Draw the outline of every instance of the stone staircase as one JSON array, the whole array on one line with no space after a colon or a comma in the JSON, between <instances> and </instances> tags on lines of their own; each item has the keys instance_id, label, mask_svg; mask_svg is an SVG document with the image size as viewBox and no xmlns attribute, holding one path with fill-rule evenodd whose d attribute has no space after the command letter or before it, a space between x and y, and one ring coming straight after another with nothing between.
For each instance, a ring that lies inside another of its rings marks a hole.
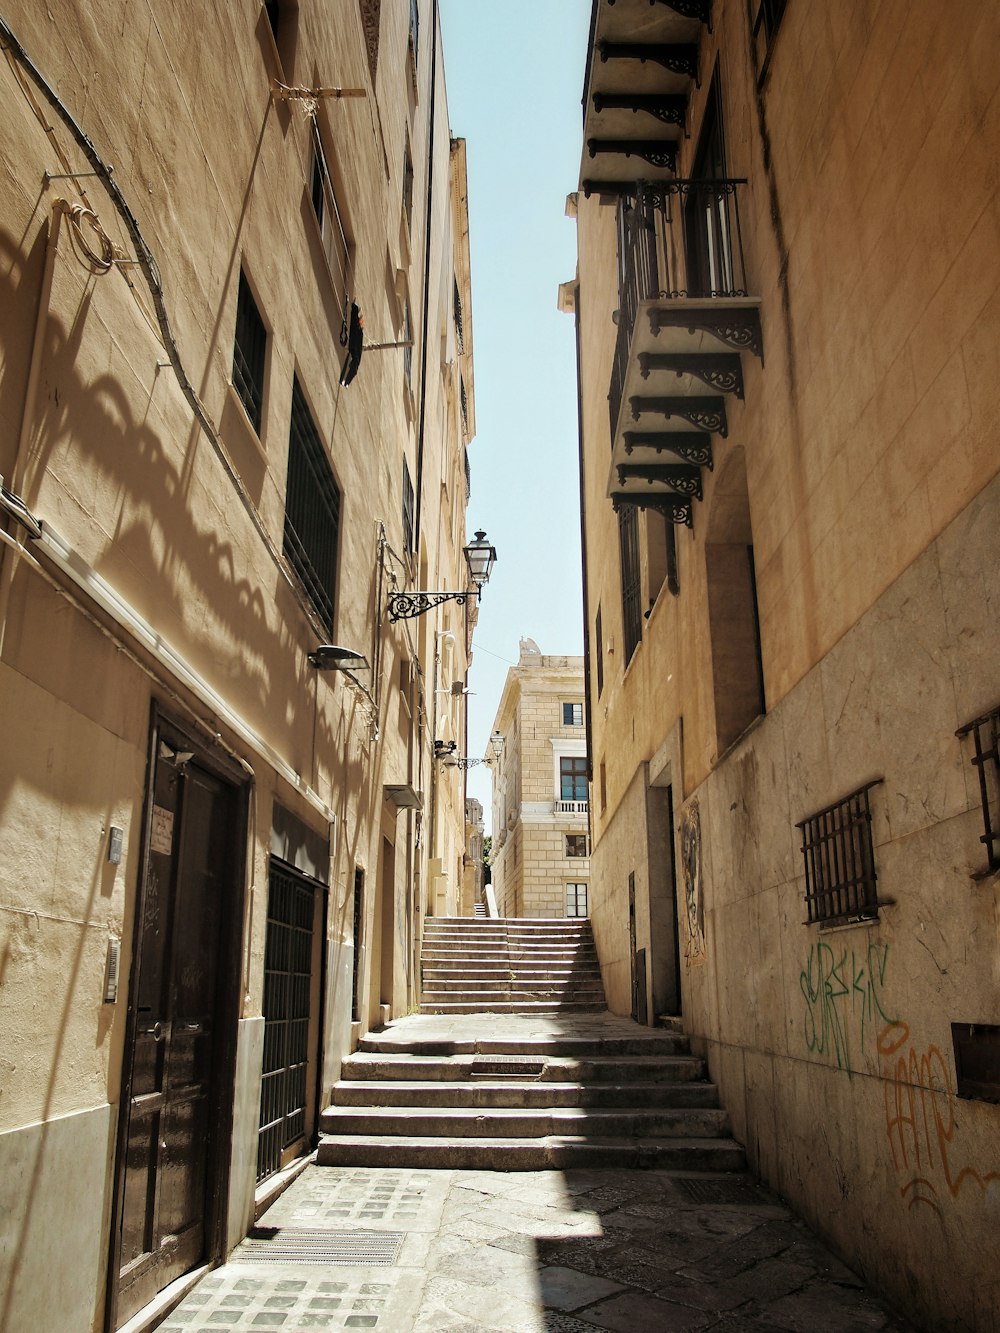
<instances>
[{"instance_id":1,"label":"stone staircase","mask_svg":"<svg viewBox=\"0 0 1000 1333\"><path fill-rule=\"evenodd\" d=\"M603 986L589 921L456 918L428 918L423 929L421 1013L536 1013L601 1011L606 1007Z\"/></svg>"},{"instance_id":2,"label":"stone staircase","mask_svg":"<svg viewBox=\"0 0 1000 1333\"><path fill-rule=\"evenodd\" d=\"M607 1012L592 993L595 964L588 923L558 922L570 950L559 962L545 955L556 949L555 922L441 920L425 933L425 1008L363 1038L357 1051L345 1060L329 1106L322 1114L317 1161L326 1165L535 1171L598 1166L720 1172L746 1168L742 1148L730 1138L728 1118L677 1022L675 1030L651 1029ZM587 998L578 1004L572 994L587 984ZM466 950L464 964L452 948Z\"/></svg>"}]
</instances>

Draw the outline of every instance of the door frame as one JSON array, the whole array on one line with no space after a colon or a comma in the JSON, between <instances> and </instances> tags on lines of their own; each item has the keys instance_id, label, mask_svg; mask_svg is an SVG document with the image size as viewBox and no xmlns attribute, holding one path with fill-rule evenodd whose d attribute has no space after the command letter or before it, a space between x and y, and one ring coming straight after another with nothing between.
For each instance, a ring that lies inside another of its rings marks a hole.
<instances>
[{"instance_id":1,"label":"door frame","mask_svg":"<svg viewBox=\"0 0 1000 1333\"><path fill-rule=\"evenodd\" d=\"M139 963L147 884L147 868L153 816L155 768L159 741L164 731L181 738L202 767L233 788L235 803L234 840L242 855L229 887L230 901L224 908L219 967L223 997L219 1004L218 1044L212 1054L217 1073L214 1086L213 1138L209 1148L205 1219L205 1244L210 1263L219 1258L224 1248L231 1155L224 1147L231 1144L234 1110L236 1055L240 1001L240 977L246 914L246 869L249 855L247 793L253 777L225 754L210 749L198 731L167 713L154 698L150 710L137 880L134 893L129 977L114 1157L104 1321L105 1333L115 1333L121 1245L120 1210L123 1205L134 1055L138 1023Z\"/></svg>"}]
</instances>

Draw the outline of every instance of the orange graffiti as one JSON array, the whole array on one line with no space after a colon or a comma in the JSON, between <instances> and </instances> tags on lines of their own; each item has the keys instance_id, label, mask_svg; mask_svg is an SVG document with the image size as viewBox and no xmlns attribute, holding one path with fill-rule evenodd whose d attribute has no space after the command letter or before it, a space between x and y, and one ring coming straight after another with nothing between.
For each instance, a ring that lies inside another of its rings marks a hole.
<instances>
[{"instance_id":1,"label":"orange graffiti","mask_svg":"<svg viewBox=\"0 0 1000 1333\"><path fill-rule=\"evenodd\" d=\"M899 1191L911 1210L922 1204L941 1216L940 1194L932 1176L941 1177L953 1200L970 1181L983 1192L992 1181L1000 1181L1000 1170L982 1174L967 1166L956 1171L949 1157L957 1127L946 1062L938 1046L932 1045L920 1053L911 1046L903 1051L910 1038L908 1024L896 1021L881 1029L877 1044L880 1057L888 1061L884 1084L886 1131L898 1175L913 1173Z\"/></svg>"}]
</instances>

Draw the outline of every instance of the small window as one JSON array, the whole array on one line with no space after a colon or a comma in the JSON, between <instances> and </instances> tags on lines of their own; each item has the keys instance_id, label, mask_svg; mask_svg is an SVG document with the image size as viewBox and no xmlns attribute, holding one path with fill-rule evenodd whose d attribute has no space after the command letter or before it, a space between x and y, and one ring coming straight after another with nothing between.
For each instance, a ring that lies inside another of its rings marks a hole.
<instances>
[{"instance_id":1,"label":"small window","mask_svg":"<svg viewBox=\"0 0 1000 1333\"><path fill-rule=\"evenodd\" d=\"M828 926L878 918L877 879L874 860L870 791L881 779L865 785L836 803L814 814L795 826L801 831L805 868L808 923Z\"/></svg>"},{"instance_id":2,"label":"small window","mask_svg":"<svg viewBox=\"0 0 1000 1333\"><path fill-rule=\"evenodd\" d=\"M244 273L241 268L238 294L232 377L232 382L258 437L261 432L266 345L266 330Z\"/></svg>"},{"instance_id":3,"label":"small window","mask_svg":"<svg viewBox=\"0 0 1000 1333\"><path fill-rule=\"evenodd\" d=\"M584 918L588 915L587 891L588 887L586 883L566 883L566 918Z\"/></svg>"},{"instance_id":4,"label":"small window","mask_svg":"<svg viewBox=\"0 0 1000 1333\"><path fill-rule=\"evenodd\" d=\"M404 298L403 305L402 331L404 373L408 384L412 384L413 346L413 332L409 300Z\"/></svg>"},{"instance_id":5,"label":"small window","mask_svg":"<svg viewBox=\"0 0 1000 1333\"><path fill-rule=\"evenodd\" d=\"M604 682L604 650L602 628L602 612L599 604L596 616L595 625L595 648L596 664L597 694L600 699L603 690Z\"/></svg>"},{"instance_id":6,"label":"small window","mask_svg":"<svg viewBox=\"0 0 1000 1333\"><path fill-rule=\"evenodd\" d=\"M407 462L404 457L403 464L402 491L402 518L404 550L409 553L414 550L414 491Z\"/></svg>"},{"instance_id":7,"label":"small window","mask_svg":"<svg viewBox=\"0 0 1000 1333\"><path fill-rule=\"evenodd\" d=\"M586 802L588 798L587 781L587 762L585 757L563 756L560 760L560 800L565 801L575 801Z\"/></svg>"},{"instance_id":8,"label":"small window","mask_svg":"<svg viewBox=\"0 0 1000 1333\"><path fill-rule=\"evenodd\" d=\"M412 228L413 195L414 187L414 172L411 154L408 145L405 149L402 188L402 200L405 219L408 231Z\"/></svg>"},{"instance_id":9,"label":"small window","mask_svg":"<svg viewBox=\"0 0 1000 1333\"><path fill-rule=\"evenodd\" d=\"M584 721L583 714L583 703L568 703L564 702L562 705L562 718L564 726L582 726Z\"/></svg>"},{"instance_id":10,"label":"small window","mask_svg":"<svg viewBox=\"0 0 1000 1333\"><path fill-rule=\"evenodd\" d=\"M787 0L758 0L752 27L752 38L754 46L754 53L758 70L758 86L763 85L771 58L775 37L785 9Z\"/></svg>"},{"instance_id":11,"label":"small window","mask_svg":"<svg viewBox=\"0 0 1000 1333\"><path fill-rule=\"evenodd\" d=\"M465 350L464 319L464 312L457 279L453 283L453 314L456 332L458 350L461 355Z\"/></svg>"},{"instance_id":12,"label":"small window","mask_svg":"<svg viewBox=\"0 0 1000 1333\"><path fill-rule=\"evenodd\" d=\"M977 1023L951 1024L957 1079L957 1097L981 1100L995 1104L1000 1103L1000 1026Z\"/></svg>"},{"instance_id":13,"label":"small window","mask_svg":"<svg viewBox=\"0 0 1000 1333\"><path fill-rule=\"evenodd\" d=\"M419 49L419 11L418 0L410 0L409 50L413 62L414 78L415 82L417 60Z\"/></svg>"},{"instance_id":14,"label":"small window","mask_svg":"<svg viewBox=\"0 0 1000 1333\"><path fill-rule=\"evenodd\" d=\"M566 854L567 857L579 857L586 858L588 855L587 836L584 834L571 834L565 836Z\"/></svg>"},{"instance_id":15,"label":"small window","mask_svg":"<svg viewBox=\"0 0 1000 1333\"><path fill-rule=\"evenodd\" d=\"M327 633L333 633L341 500L341 493L334 479L325 450L296 377L293 383L283 549Z\"/></svg>"},{"instance_id":16,"label":"small window","mask_svg":"<svg viewBox=\"0 0 1000 1333\"><path fill-rule=\"evenodd\" d=\"M971 763L977 768L984 832L980 839L986 849L988 871L1000 870L1000 705L991 712L968 723L955 734L961 739L971 734L974 750Z\"/></svg>"},{"instance_id":17,"label":"small window","mask_svg":"<svg viewBox=\"0 0 1000 1333\"><path fill-rule=\"evenodd\" d=\"M349 272L351 260L351 251L344 211L338 199L318 128L313 122L313 148L310 193L313 210L320 230L325 255L340 305L346 313L348 305L348 294L350 287Z\"/></svg>"},{"instance_id":18,"label":"small window","mask_svg":"<svg viewBox=\"0 0 1000 1333\"><path fill-rule=\"evenodd\" d=\"M619 549L625 664L629 662L642 637L641 588L637 511L633 505L624 505L619 514Z\"/></svg>"}]
</instances>

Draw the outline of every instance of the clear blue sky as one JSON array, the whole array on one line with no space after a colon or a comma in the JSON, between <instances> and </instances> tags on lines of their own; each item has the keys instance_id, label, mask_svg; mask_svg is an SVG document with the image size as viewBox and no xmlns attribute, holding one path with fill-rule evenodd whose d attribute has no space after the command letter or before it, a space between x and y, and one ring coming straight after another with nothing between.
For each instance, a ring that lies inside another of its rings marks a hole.
<instances>
[{"instance_id":1,"label":"clear blue sky","mask_svg":"<svg viewBox=\"0 0 1000 1333\"><path fill-rule=\"evenodd\" d=\"M565 216L565 197L577 187L582 139L581 101L591 0L439 0L452 135L467 140L469 183L476 421L478 432L470 448L472 494L468 512L468 533L483 527L498 551L498 561L480 607L469 686L469 756L484 755L509 665L517 662L519 638L533 637L544 654L582 655L582 593L579 529L576 381L573 317L557 312L557 286L576 274L575 222ZM487 768L470 769L468 793L483 802L489 828L490 782Z\"/></svg>"}]
</instances>

